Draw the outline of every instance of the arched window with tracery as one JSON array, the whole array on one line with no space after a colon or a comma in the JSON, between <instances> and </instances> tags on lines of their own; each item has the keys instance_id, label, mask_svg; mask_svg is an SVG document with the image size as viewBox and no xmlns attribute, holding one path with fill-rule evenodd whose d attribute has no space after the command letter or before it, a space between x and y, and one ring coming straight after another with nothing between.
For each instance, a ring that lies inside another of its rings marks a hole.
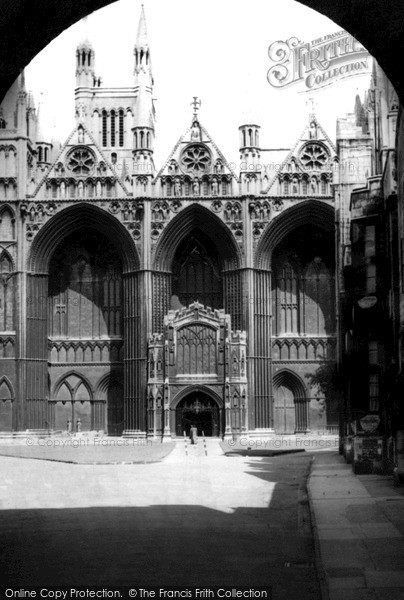
<instances>
[{"instance_id":1,"label":"arched window with tracery","mask_svg":"<svg viewBox=\"0 0 404 600\"><path fill-rule=\"evenodd\" d=\"M115 112L113 109L110 114L110 131L111 147L115 146L116 137L116 133L115 129L116 123Z\"/></svg>"},{"instance_id":2,"label":"arched window with tracery","mask_svg":"<svg viewBox=\"0 0 404 600\"><path fill-rule=\"evenodd\" d=\"M193 302L197 301L204 305L213 308L223 308L223 289L221 267L218 261L217 254L210 239L201 232L197 230L180 244L175 255L173 266L173 280L172 284L173 306L177 305L188 306Z\"/></svg>"},{"instance_id":3,"label":"arched window with tracery","mask_svg":"<svg viewBox=\"0 0 404 600\"><path fill-rule=\"evenodd\" d=\"M14 290L13 264L11 259L7 252L4 251L0 256L0 331L4 332L13 331L14 329L14 301L15 297Z\"/></svg>"},{"instance_id":4,"label":"arched window with tracery","mask_svg":"<svg viewBox=\"0 0 404 600\"><path fill-rule=\"evenodd\" d=\"M274 279L275 283L274 296L276 320L276 335L291 334L299 334L299 281L297 265L285 258L277 261L274 270Z\"/></svg>"},{"instance_id":5,"label":"arched window with tracery","mask_svg":"<svg viewBox=\"0 0 404 600\"><path fill-rule=\"evenodd\" d=\"M0 378L0 430L4 432L5 431L13 431L13 407L15 396L13 388L11 382L4 376Z\"/></svg>"},{"instance_id":6,"label":"arched window with tracery","mask_svg":"<svg viewBox=\"0 0 404 600\"><path fill-rule=\"evenodd\" d=\"M0 213L0 241L7 241L15 239L15 220L14 215L10 209L6 205Z\"/></svg>"},{"instance_id":7,"label":"arched window with tracery","mask_svg":"<svg viewBox=\"0 0 404 600\"><path fill-rule=\"evenodd\" d=\"M323 261L322 258L317 256L307 264L304 273L303 281L304 291L304 332L308 335L322 336L333 331L335 327L334 320L334 305L333 301L334 293L334 281L330 270Z\"/></svg>"},{"instance_id":8,"label":"arched window with tracery","mask_svg":"<svg viewBox=\"0 0 404 600\"><path fill-rule=\"evenodd\" d=\"M124 145L124 112L121 108L119 111L119 147L123 147Z\"/></svg>"},{"instance_id":9,"label":"arched window with tracery","mask_svg":"<svg viewBox=\"0 0 404 600\"><path fill-rule=\"evenodd\" d=\"M55 252L51 260L49 278L49 334L51 338L92 339L120 337L122 333L121 316L121 302L122 272L121 263L111 242L99 233L89 229L82 229L65 240Z\"/></svg>"},{"instance_id":10,"label":"arched window with tracery","mask_svg":"<svg viewBox=\"0 0 404 600\"><path fill-rule=\"evenodd\" d=\"M102 112L102 146L105 147L107 146L107 112L108 111L104 110Z\"/></svg>"}]
</instances>

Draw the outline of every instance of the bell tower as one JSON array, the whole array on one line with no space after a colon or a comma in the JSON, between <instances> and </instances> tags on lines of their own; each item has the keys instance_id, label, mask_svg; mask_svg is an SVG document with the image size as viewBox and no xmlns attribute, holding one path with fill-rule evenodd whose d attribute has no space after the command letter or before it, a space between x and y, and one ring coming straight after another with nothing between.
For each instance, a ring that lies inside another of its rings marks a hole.
<instances>
[{"instance_id":1,"label":"bell tower","mask_svg":"<svg viewBox=\"0 0 404 600\"><path fill-rule=\"evenodd\" d=\"M85 87L94 87L94 51L89 41L84 39L78 46L76 50L76 88Z\"/></svg>"},{"instance_id":2,"label":"bell tower","mask_svg":"<svg viewBox=\"0 0 404 600\"><path fill-rule=\"evenodd\" d=\"M253 123L247 123L239 126L240 150L240 158L241 164L240 173L241 177L242 193L250 193L254 194L258 193L258 185L261 180L260 161L260 149L259 134L260 126Z\"/></svg>"}]
</instances>

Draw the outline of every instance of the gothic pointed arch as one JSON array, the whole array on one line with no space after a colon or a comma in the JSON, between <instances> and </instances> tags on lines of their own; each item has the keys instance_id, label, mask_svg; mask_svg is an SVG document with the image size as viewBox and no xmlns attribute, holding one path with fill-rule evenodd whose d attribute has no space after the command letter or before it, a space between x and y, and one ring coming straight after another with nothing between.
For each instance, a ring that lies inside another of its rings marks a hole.
<instances>
[{"instance_id":1,"label":"gothic pointed arch","mask_svg":"<svg viewBox=\"0 0 404 600\"><path fill-rule=\"evenodd\" d=\"M316 256L306 264L303 271L304 302L305 308L305 317L304 330L307 335L324 335L333 329L334 311L333 299L334 289L334 278L330 268L321 256Z\"/></svg>"},{"instance_id":2,"label":"gothic pointed arch","mask_svg":"<svg viewBox=\"0 0 404 600\"><path fill-rule=\"evenodd\" d=\"M219 408L224 408L223 398L214 390L205 385L199 384L192 384L180 390L174 397L171 402L171 408L175 409L180 403L184 399L191 394L200 392L208 396L218 404Z\"/></svg>"},{"instance_id":3,"label":"gothic pointed arch","mask_svg":"<svg viewBox=\"0 0 404 600\"><path fill-rule=\"evenodd\" d=\"M283 369L274 374L273 381L275 387L278 387L282 385L285 385L290 388L293 392L296 399L301 400L305 399L307 396L307 390L305 385L302 379L293 371L284 367Z\"/></svg>"},{"instance_id":4,"label":"gothic pointed arch","mask_svg":"<svg viewBox=\"0 0 404 600\"><path fill-rule=\"evenodd\" d=\"M172 405L172 411L175 416L175 428L177 436L184 435L190 435L191 427L197 428L197 434L209 437L212 436L218 436L223 432L224 420L223 402L221 398L207 386L203 385L192 385L187 387L176 395Z\"/></svg>"},{"instance_id":5,"label":"gothic pointed arch","mask_svg":"<svg viewBox=\"0 0 404 600\"><path fill-rule=\"evenodd\" d=\"M277 245L289 234L294 230L305 225L310 225L322 231L329 236L334 236L335 224L335 212L333 207L324 202L311 199L302 202L285 210L270 223L259 242L256 253L255 261L257 268L269 269L271 265L273 252Z\"/></svg>"},{"instance_id":6,"label":"gothic pointed arch","mask_svg":"<svg viewBox=\"0 0 404 600\"><path fill-rule=\"evenodd\" d=\"M159 271L171 271L174 256L181 241L194 230L198 229L205 232L215 246L223 261L225 267L236 269L240 264L241 256L235 240L230 231L223 223L220 219L209 210L196 204L187 207L172 219L161 235L155 251L154 264L154 268Z\"/></svg>"},{"instance_id":7,"label":"gothic pointed arch","mask_svg":"<svg viewBox=\"0 0 404 600\"><path fill-rule=\"evenodd\" d=\"M3 375L0 379L0 431L5 431L9 432L13 430L13 408L15 396L13 387L11 381L7 377Z\"/></svg>"},{"instance_id":8,"label":"gothic pointed arch","mask_svg":"<svg viewBox=\"0 0 404 600\"><path fill-rule=\"evenodd\" d=\"M87 377L77 370L73 369L63 374L57 381L54 386L54 390L53 394L56 399L60 396L60 400L65 395L67 390L68 390L73 401L76 397L76 393L81 391L86 390L85 395L89 400L93 400L93 392L92 387ZM66 395L66 400L69 398Z\"/></svg>"},{"instance_id":9,"label":"gothic pointed arch","mask_svg":"<svg viewBox=\"0 0 404 600\"><path fill-rule=\"evenodd\" d=\"M70 370L61 376L54 386L53 397L49 404L49 412L51 425L54 430L65 430L72 432L88 431L94 428L94 423L96 420L96 415L93 406L93 392L91 384L85 376L77 370Z\"/></svg>"},{"instance_id":10,"label":"gothic pointed arch","mask_svg":"<svg viewBox=\"0 0 404 600\"><path fill-rule=\"evenodd\" d=\"M28 270L34 273L47 273L51 256L64 237L84 227L98 231L113 241L122 259L124 272L136 271L139 267L139 256L133 240L129 232L114 216L110 215L100 208L83 203L79 203L61 211L50 219L37 234L33 241L27 261Z\"/></svg>"},{"instance_id":11,"label":"gothic pointed arch","mask_svg":"<svg viewBox=\"0 0 404 600\"><path fill-rule=\"evenodd\" d=\"M103 376L97 383L94 396L97 402L102 403L106 406L106 428L109 435L121 435L124 427L124 411L122 374L111 372Z\"/></svg>"},{"instance_id":12,"label":"gothic pointed arch","mask_svg":"<svg viewBox=\"0 0 404 600\"><path fill-rule=\"evenodd\" d=\"M0 401L4 401L9 400L13 401L15 397L13 385L7 376L3 375L0 379Z\"/></svg>"},{"instance_id":13,"label":"gothic pointed arch","mask_svg":"<svg viewBox=\"0 0 404 600\"><path fill-rule=\"evenodd\" d=\"M308 412L307 391L303 382L299 376L290 369L283 369L274 375L273 379L274 391L274 428L276 433L281 434L292 434L300 432L303 433L307 431L308 427Z\"/></svg>"},{"instance_id":14,"label":"gothic pointed arch","mask_svg":"<svg viewBox=\"0 0 404 600\"><path fill-rule=\"evenodd\" d=\"M15 282L13 261L7 250L3 250L0 254L0 331L10 331L14 330L14 302Z\"/></svg>"},{"instance_id":15,"label":"gothic pointed arch","mask_svg":"<svg viewBox=\"0 0 404 600\"><path fill-rule=\"evenodd\" d=\"M0 213L0 241L10 241L15 239L15 216L14 212L10 206L6 205L1 208Z\"/></svg>"},{"instance_id":16,"label":"gothic pointed arch","mask_svg":"<svg viewBox=\"0 0 404 600\"><path fill-rule=\"evenodd\" d=\"M72 401L72 391L70 387L66 381L63 381L59 387L56 396L56 400L60 401L63 403Z\"/></svg>"},{"instance_id":17,"label":"gothic pointed arch","mask_svg":"<svg viewBox=\"0 0 404 600\"><path fill-rule=\"evenodd\" d=\"M13 263L13 261L8 251L4 250L0 252L0 274L4 274L7 275L13 272L14 268Z\"/></svg>"},{"instance_id":18,"label":"gothic pointed arch","mask_svg":"<svg viewBox=\"0 0 404 600\"><path fill-rule=\"evenodd\" d=\"M178 301L180 306L188 306L195 301L212 308L223 308L222 266L216 250L212 245L209 238L202 231L195 229L179 244L172 264L172 294Z\"/></svg>"}]
</instances>

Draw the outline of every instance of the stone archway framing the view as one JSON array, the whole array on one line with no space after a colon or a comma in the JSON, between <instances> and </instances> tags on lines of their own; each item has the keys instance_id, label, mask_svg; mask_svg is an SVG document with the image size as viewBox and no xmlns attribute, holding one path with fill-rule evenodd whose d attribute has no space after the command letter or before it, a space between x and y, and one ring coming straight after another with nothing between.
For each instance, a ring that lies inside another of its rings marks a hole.
<instances>
[{"instance_id":1,"label":"stone archway framing the view","mask_svg":"<svg viewBox=\"0 0 404 600\"><path fill-rule=\"evenodd\" d=\"M3 51L0 60L0 96L2 97L25 66L48 44L66 29L92 12L115 2L117 0L83 0L79 3L72 0L38 0L34 3L18 2L11 3L6 0L0 0L0 12L1 16L0 29ZM329 0L299 0L300 3L324 15L355 36L377 60L394 86L402 102L404 101L404 77L398 57L404 55L404 5L396 0L369 0L365 3L359 3L355 0L340 0L336 2ZM41 36L37 35L37 30L41 30Z\"/></svg>"}]
</instances>

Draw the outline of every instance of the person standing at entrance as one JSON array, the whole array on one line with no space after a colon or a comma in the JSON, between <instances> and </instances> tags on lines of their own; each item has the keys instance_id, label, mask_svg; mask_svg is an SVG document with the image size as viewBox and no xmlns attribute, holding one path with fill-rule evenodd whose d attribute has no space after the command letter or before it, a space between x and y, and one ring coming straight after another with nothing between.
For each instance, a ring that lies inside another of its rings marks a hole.
<instances>
[{"instance_id":1,"label":"person standing at entrance","mask_svg":"<svg viewBox=\"0 0 404 600\"><path fill-rule=\"evenodd\" d=\"M192 425L190 429L190 434L191 444L197 444L197 438L198 434L197 427L194 425Z\"/></svg>"}]
</instances>

